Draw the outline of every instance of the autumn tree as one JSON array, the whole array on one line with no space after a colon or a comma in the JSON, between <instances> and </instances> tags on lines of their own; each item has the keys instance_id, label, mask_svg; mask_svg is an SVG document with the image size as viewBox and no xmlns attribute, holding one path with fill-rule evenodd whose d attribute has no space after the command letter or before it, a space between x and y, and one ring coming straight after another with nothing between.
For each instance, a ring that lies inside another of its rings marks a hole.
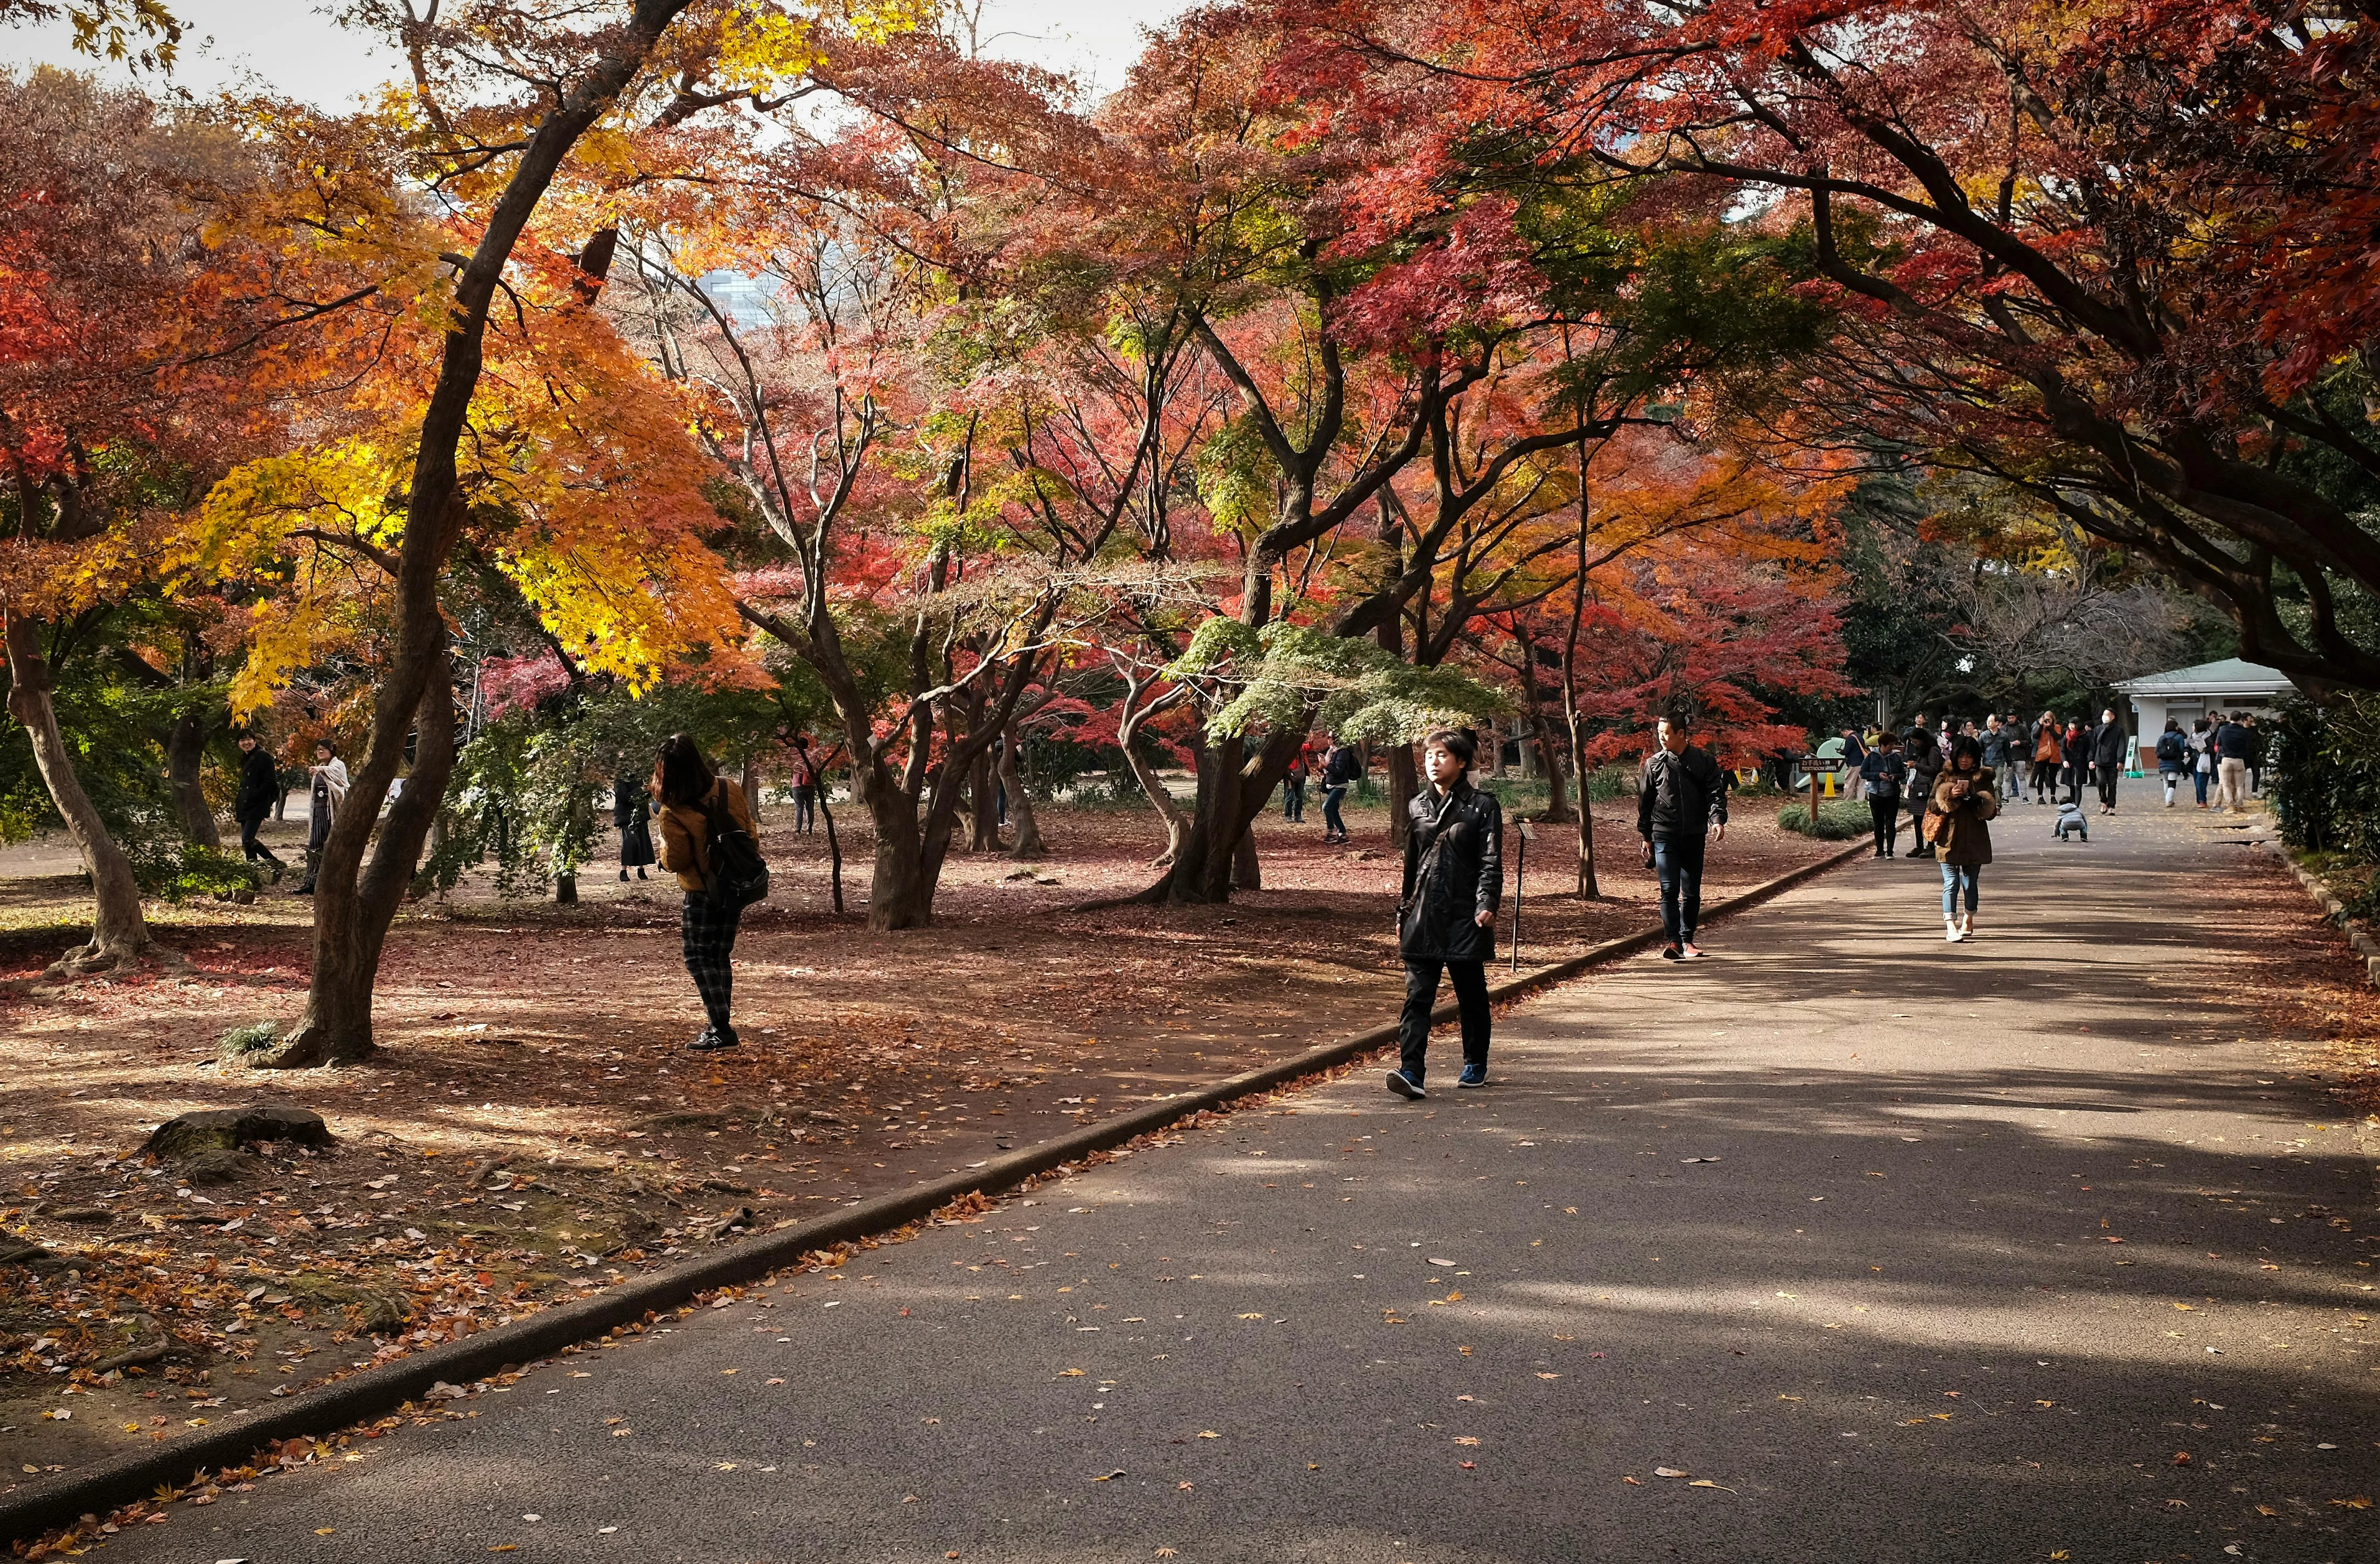
<instances>
[{"instance_id":1,"label":"autumn tree","mask_svg":"<svg viewBox=\"0 0 2380 1564\"><path fill-rule=\"evenodd\" d=\"M278 199L236 215L257 232L277 227L345 290L306 301L308 309L348 309L385 335L357 394L358 430L247 478L214 505L223 532L280 527L375 565L376 674L367 741L320 864L310 1003L271 1062L301 1064L351 1061L371 1049L371 988L387 927L412 879L455 758L455 697L440 588L457 547L475 527L496 523L490 552L557 614L573 599L605 598L630 610L625 627L605 619L569 627L570 650L636 668L723 600L652 561L689 561L699 540L673 522L655 549L638 504L640 489L683 491L692 476L673 462L686 423L643 413L642 373L589 308L609 270L616 222L634 196L694 176L710 143L705 119L730 105L763 105L797 90L818 57L818 16L793 6L649 0L589 6L496 0L417 10L406 0L367 0L353 15L400 48L412 78L384 106L335 123L279 108L261 116L259 130L285 151ZM409 751L412 775L383 821L379 813ZM265 637L293 643L318 616Z\"/></svg>"},{"instance_id":2,"label":"autumn tree","mask_svg":"<svg viewBox=\"0 0 2380 1564\"><path fill-rule=\"evenodd\" d=\"M2242 652L2316 688L2380 683L2380 649L2357 638L2343 602L2380 588L2380 544L2320 471L2380 472L2364 406L2376 295L2363 249L2380 197L2372 152L2380 126L2367 85L2379 36L2365 7L2267 0L2180 3L1779 6L1725 0L1677 10L1631 6L1326 8L1330 27L1372 67L1434 75L1465 98L1473 144L1524 144L1545 173L1589 190L1682 176L1706 187L1705 209L1798 235L1816 285L1843 305L1840 332L1810 368L1779 444L1908 453L2020 489L2100 540L2150 559L2238 623ZM1449 185L1439 163L1400 183L1402 192L1435 205L1424 178Z\"/></svg>"},{"instance_id":3,"label":"autumn tree","mask_svg":"<svg viewBox=\"0 0 2380 1564\"><path fill-rule=\"evenodd\" d=\"M209 212L193 191L203 175L221 178L228 136L201 118L162 116L144 97L46 69L23 79L0 74L0 197L10 215L0 240L0 617L5 617L10 713L24 728L51 799L94 888L93 936L61 961L67 970L99 970L152 949L131 864L79 774L74 738L61 730L53 696L63 654L122 656L150 682L173 680L107 631L123 602L159 590L172 575L173 527L210 479L270 421L250 375L264 367L247 349L261 328L244 291L258 274L255 249L209 238ZM194 785L200 731L175 723L179 780ZM201 843L212 839L212 815L184 790L184 827Z\"/></svg>"}]
</instances>

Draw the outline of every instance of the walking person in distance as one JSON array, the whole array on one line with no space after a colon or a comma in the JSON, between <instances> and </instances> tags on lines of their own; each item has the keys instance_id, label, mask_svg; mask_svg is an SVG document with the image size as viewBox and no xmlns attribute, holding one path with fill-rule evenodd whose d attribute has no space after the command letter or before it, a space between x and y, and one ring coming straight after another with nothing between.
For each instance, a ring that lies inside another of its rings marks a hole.
<instances>
[{"instance_id":1,"label":"walking person in distance","mask_svg":"<svg viewBox=\"0 0 2380 1564\"><path fill-rule=\"evenodd\" d=\"M1342 743L1334 737L1325 756L1323 769L1325 843L1342 843L1348 841L1348 834L1340 811L1345 794L1363 773L1363 761L1354 746Z\"/></svg>"},{"instance_id":2,"label":"walking person in distance","mask_svg":"<svg viewBox=\"0 0 2380 1564\"><path fill-rule=\"evenodd\" d=\"M743 905L716 893L713 819L731 824L749 839L756 829L747 800L736 782L714 774L693 739L680 733L662 743L650 785L659 807L661 867L676 874L686 894L682 913L682 956L706 1012L710 1024L687 1047L697 1052L735 1047L740 1039L731 1023L732 955Z\"/></svg>"},{"instance_id":3,"label":"walking person in distance","mask_svg":"<svg viewBox=\"0 0 2380 1564\"><path fill-rule=\"evenodd\" d=\"M1998 815L1999 806L1994 772L1983 765L1981 746L1973 738L1961 738L1935 786L1930 827L1939 852L1947 941L1961 942L1973 937L1980 868L1993 860L1987 822Z\"/></svg>"},{"instance_id":4,"label":"walking person in distance","mask_svg":"<svg viewBox=\"0 0 2380 1564\"><path fill-rule=\"evenodd\" d=\"M628 881L632 867L638 879L647 879L646 867L657 862L650 828L650 806L646 787L624 763L615 774L613 792L613 823L620 836L619 879Z\"/></svg>"},{"instance_id":5,"label":"walking person in distance","mask_svg":"<svg viewBox=\"0 0 2380 1564\"><path fill-rule=\"evenodd\" d=\"M1669 960L1699 959L1706 954L1696 946L1705 853L1707 842L1724 840L1727 813L1727 780L1708 752L1690 743L1691 718L1680 712L1662 719L1658 726L1659 747L1644 762L1639 778L1639 829L1645 863L1655 868L1659 881L1665 939L1661 955Z\"/></svg>"},{"instance_id":6,"label":"walking person in distance","mask_svg":"<svg viewBox=\"0 0 2380 1564\"><path fill-rule=\"evenodd\" d=\"M1906 738L1903 753L1910 771L1904 796L1911 815L1911 828L1917 843L1906 856L1912 858L1933 858L1935 850L1925 830L1926 811L1929 807L1934 782L1943 766L1942 751L1934 734L1921 723Z\"/></svg>"},{"instance_id":7,"label":"walking person in distance","mask_svg":"<svg viewBox=\"0 0 2380 1564\"><path fill-rule=\"evenodd\" d=\"M1439 729L1424 740L1423 767L1427 785L1407 806L1408 824L1400 902L1400 952L1406 967L1406 994L1400 1024L1401 1066L1387 1076L1388 1089L1409 1099L1424 1097L1427 1047L1441 975L1451 979L1459 1009L1464 1064L1457 1084L1463 1088L1486 1085L1491 1018L1483 965L1493 954L1493 927L1501 894L1501 814L1497 797L1471 786L1467 776L1476 745L1470 732Z\"/></svg>"},{"instance_id":8,"label":"walking person in distance","mask_svg":"<svg viewBox=\"0 0 2380 1564\"><path fill-rule=\"evenodd\" d=\"M327 738L317 742L314 747L315 763L310 768L310 783L309 840L306 873L295 894L307 895L314 894L322 854L338 807L342 805L350 782L343 760L337 757L334 744Z\"/></svg>"},{"instance_id":9,"label":"walking person in distance","mask_svg":"<svg viewBox=\"0 0 2380 1564\"><path fill-rule=\"evenodd\" d=\"M2053 711L2045 710L2034 728L2032 761L2029 774L2035 805L2056 801L2058 773L2063 764L2063 751L2059 726Z\"/></svg>"},{"instance_id":10,"label":"walking person in distance","mask_svg":"<svg viewBox=\"0 0 2380 1564\"><path fill-rule=\"evenodd\" d=\"M2201 717L2195 721L2189 740L2191 754L2191 766L2196 806L2203 810L2209 806L2209 790L2213 781L2216 758L2213 746L2214 723L2208 718Z\"/></svg>"},{"instance_id":11,"label":"walking person in distance","mask_svg":"<svg viewBox=\"0 0 2380 1564\"><path fill-rule=\"evenodd\" d=\"M1895 855L1902 791L1908 777L1908 768L1900 754L1900 736L1887 730L1862 760L1860 774L1871 812L1876 858L1886 859Z\"/></svg>"},{"instance_id":12,"label":"walking person in distance","mask_svg":"<svg viewBox=\"0 0 2380 1564\"><path fill-rule=\"evenodd\" d=\"M2092 736L2092 756L2102 814L2114 814L2119 781L2127 768L2130 736L2123 722L2113 708L2104 709L2101 723Z\"/></svg>"},{"instance_id":13,"label":"walking person in distance","mask_svg":"<svg viewBox=\"0 0 2380 1564\"><path fill-rule=\"evenodd\" d=\"M1283 782L1283 819L1289 823L1302 823L1303 810L1309 771L1305 752L1302 748L1292 759Z\"/></svg>"},{"instance_id":14,"label":"walking person in distance","mask_svg":"<svg viewBox=\"0 0 2380 1564\"><path fill-rule=\"evenodd\" d=\"M243 757L233 811L238 828L245 862L262 860L271 865L271 883L278 883L285 870L285 862L259 841L258 833L262 823L269 818L279 794L278 767L253 733L241 733L237 744Z\"/></svg>"},{"instance_id":15,"label":"walking person in distance","mask_svg":"<svg viewBox=\"0 0 2380 1564\"><path fill-rule=\"evenodd\" d=\"M2253 746L2253 737L2242 721L2244 713L2237 712L2215 729L2210 747L2216 756L2216 806L2236 814L2244 812L2248 793L2248 764Z\"/></svg>"},{"instance_id":16,"label":"walking person in distance","mask_svg":"<svg viewBox=\"0 0 2380 1564\"><path fill-rule=\"evenodd\" d=\"M2168 718L2163 733L2156 739L2155 751L2166 808L2174 808L2182 776L2189 770L2192 759L2190 745L2178 719Z\"/></svg>"}]
</instances>

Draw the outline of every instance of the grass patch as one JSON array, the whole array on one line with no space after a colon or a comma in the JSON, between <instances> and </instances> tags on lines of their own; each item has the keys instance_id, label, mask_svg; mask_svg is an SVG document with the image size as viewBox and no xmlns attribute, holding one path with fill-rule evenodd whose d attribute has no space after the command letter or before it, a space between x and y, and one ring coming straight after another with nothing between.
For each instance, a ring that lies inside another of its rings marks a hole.
<instances>
[{"instance_id":1,"label":"grass patch","mask_svg":"<svg viewBox=\"0 0 2380 1564\"><path fill-rule=\"evenodd\" d=\"M1788 831L1826 841L1850 841L1871 835L1874 818L1865 801L1837 800L1830 802L1820 801L1815 832L1811 830L1809 806L1806 802L1783 806L1776 817L1779 827Z\"/></svg>"},{"instance_id":2,"label":"grass patch","mask_svg":"<svg viewBox=\"0 0 2380 1564\"><path fill-rule=\"evenodd\" d=\"M227 1064L240 1064L255 1054L270 1051L278 1045L281 1033L280 1024L271 1021L260 1021L225 1030L218 1038L216 1055L219 1061Z\"/></svg>"}]
</instances>

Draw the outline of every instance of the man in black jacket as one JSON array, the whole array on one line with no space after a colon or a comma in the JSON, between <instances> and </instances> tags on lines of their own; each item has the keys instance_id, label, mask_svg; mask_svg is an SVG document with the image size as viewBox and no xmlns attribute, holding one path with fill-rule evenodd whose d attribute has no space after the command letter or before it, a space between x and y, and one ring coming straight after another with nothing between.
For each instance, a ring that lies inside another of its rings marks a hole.
<instances>
[{"instance_id":1,"label":"man in black jacket","mask_svg":"<svg viewBox=\"0 0 2380 1564\"><path fill-rule=\"evenodd\" d=\"M237 743L243 757L239 782L234 804L234 816L240 829L241 843L246 861L264 860L272 865L271 880L277 884L285 869L285 862L261 843L257 833L279 799L278 768L253 734L243 733Z\"/></svg>"},{"instance_id":2,"label":"man in black jacket","mask_svg":"<svg viewBox=\"0 0 2380 1564\"><path fill-rule=\"evenodd\" d=\"M1427 1047L1441 975L1451 979L1459 1009L1464 1063L1458 1087L1485 1086L1491 1019L1483 964L1493 955L1495 917L1502 887L1500 805L1495 795L1471 787L1467 774L1475 753L1475 739L1468 730L1437 730L1423 741L1425 787L1407 806L1408 826L1399 903L1400 952L1406 967L1406 997L1400 1022L1401 1064L1385 1082L1391 1092L1410 1099L1423 1098Z\"/></svg>"},{"instance_id":3,"label":"man in black jacket","mask_svg":"<svg viewBox=\"0 0 2380 1564\"><path fill-rule=\"evenodd\" d=\"M1644 762L1639 778L1639 828L1645 862L1655 867L1659 879L1666 940L1662 952L1665 960L1699 959L1706 955L1694 943L1700 914L1700 886L1706 842L1725 838L1727 781L1708 752L1689 743L1691 718L1679 714L1662 719L1658 728L1660 747Z\"/></svg>"},{"instance_id":4,"label":"man in black jacket","mask_svg":"<svg viewBox=\"0 0 2380 1564\"><path fill-rule=\"evenodd\" d=\"M2095 770L2097 788L2104 814L2114 814L2118 782L2128 763L2129 734L2116 711L2111 708L2104 710L2102 721L2093 736L2091 759Z\"/></svg>"}]
</instances>

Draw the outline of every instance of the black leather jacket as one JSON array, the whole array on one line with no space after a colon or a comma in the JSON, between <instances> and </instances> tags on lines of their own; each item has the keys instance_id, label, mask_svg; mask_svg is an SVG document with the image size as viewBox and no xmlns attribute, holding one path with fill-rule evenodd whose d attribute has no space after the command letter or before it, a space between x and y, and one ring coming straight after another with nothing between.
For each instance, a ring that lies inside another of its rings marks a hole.
<instances>
[{"instance_id":1,"label":"black leather jacket","mask_svg":"<svg viewBox=\"0 0 2380 1564\"><path fill-rule=\"evenodd\" d=\"M1427 787L1409 804L1400 926L1400 953L1408 960L1485 961L1493 956L1495 931L1475 922L1479 912L1494 913L1501 903L1501 813L1498 798L1459 780L1442 800Z\"/></svg>"}]
</instances>

